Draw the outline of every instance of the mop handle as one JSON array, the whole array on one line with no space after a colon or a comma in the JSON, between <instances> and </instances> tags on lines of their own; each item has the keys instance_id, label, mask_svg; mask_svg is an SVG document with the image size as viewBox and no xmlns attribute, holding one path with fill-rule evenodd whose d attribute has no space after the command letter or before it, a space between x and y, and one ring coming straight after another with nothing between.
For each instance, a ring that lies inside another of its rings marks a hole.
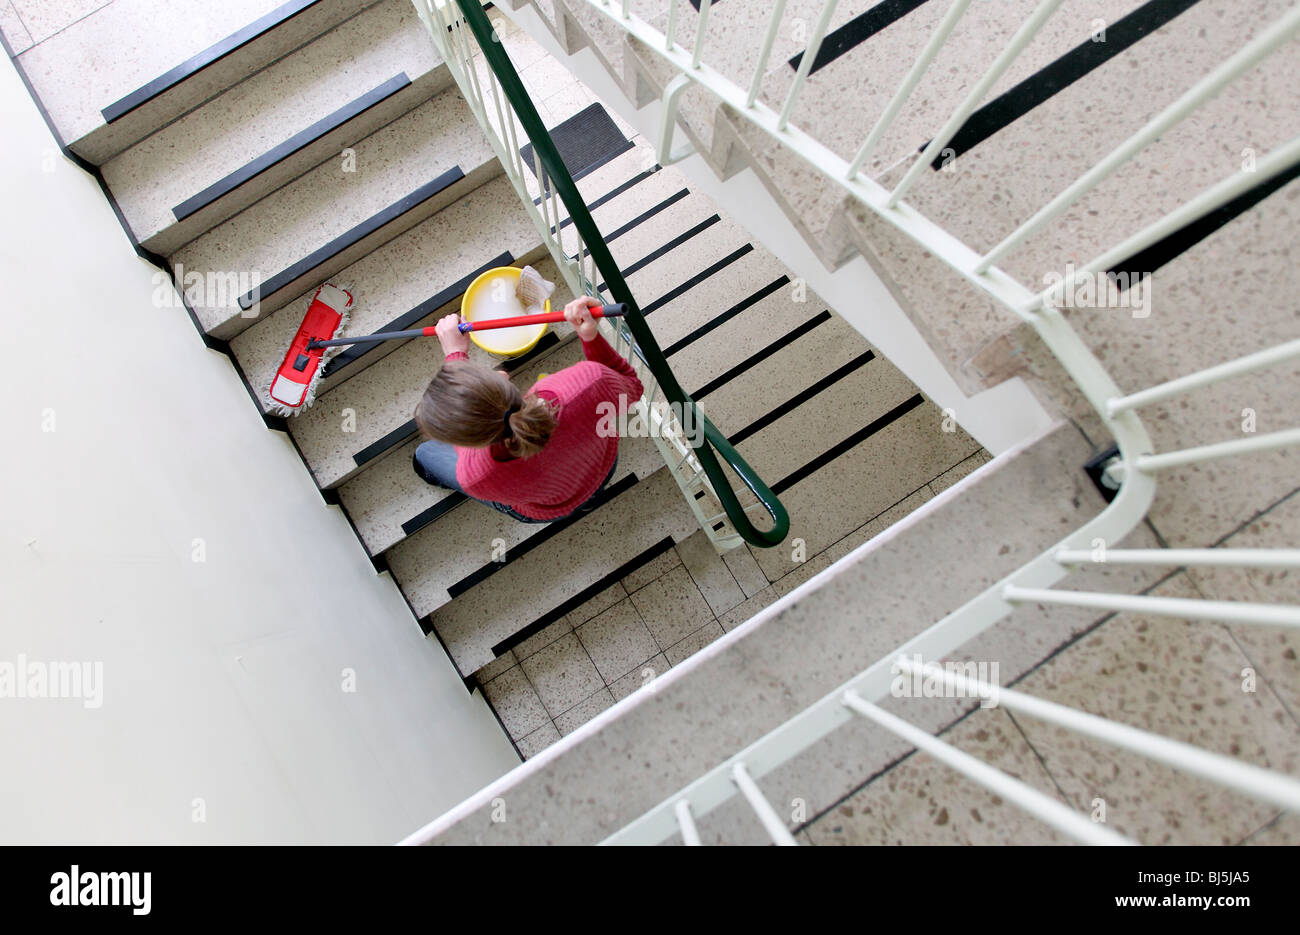
<instances>
[{"instance_id":1,"label":"mop handle","mask_svg":"<svg viewBox=\"0 0 1300 935\"><path fill-rule=\"evenodd\" d=\"M493 319L476 322L461 322L458 326L458 330L463 333L474 331L560 322L565 320L565 315L562 311ZM626 304L620 304L592 307L588 310L594 318L623 316L626 312Z\"/></svg>"},{"instance_id":2,"label":"mop handle","mask_svg":"<svg viewBox=\"0 0 1300 935\"><path fill-rule=\"evenodd\" d=\"M378 333L356 338L341 338L325 340L313 340L307 345L308 349L378 343L393 340L436 336L436 325L394 332ZM461 322L457 327L462 333L481 330L559 322L565 320L564 312L554 312L488 320L480 322ZM623 303L589 308L591 315L596 318L621 316L626 314L627 306Z\"/></svg>"}]
</instances>

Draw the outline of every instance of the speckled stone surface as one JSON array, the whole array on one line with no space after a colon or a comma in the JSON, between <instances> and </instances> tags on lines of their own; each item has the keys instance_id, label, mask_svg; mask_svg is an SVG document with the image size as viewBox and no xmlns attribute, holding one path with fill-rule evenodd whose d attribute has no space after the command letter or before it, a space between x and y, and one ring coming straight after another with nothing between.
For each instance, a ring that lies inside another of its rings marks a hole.
<instances>
[{"instance_id":1,"label":"speckled stone surface","mask_svg":"<svg viewBox=\"0 0 1300 935\"><path fill-rule=\"evenodd\" d=\"M785 546L757 551L755 557L770 580L776 580L801 565L794 550L796 539L802 539L806 555L814 555L924 485L926 481L970 456L979 446L961 431L942 432L942 413L928 400L781 495L791 518L791 533ZM863 417L863 426L871 420Z\"/></svg>"},{"instance_id":2,"label":"speckled stone surface","mask_svg":"<svg viewBox=\"0 0 1300 935\"><path fill-rule=\"evenodd\" d=\"M355 172L342 172L343 163L329 160L171 255L172 262L194 271L256 271L266 280L458 164L468 178L396 223L397 229L381 231L310 278L314 283L372 252L376 247L500 173L500 167L458 91L449 89L355 145ZM229 339L256 320L241 314L239 309L199 302L194 309L207 332ZM288 289L262 298L259 311L265 316L314 285L305 281L301 290ZM516 205L509 213L513 218L523 214Z\"/></svg>"},{"instance_id":3,"label":"speckled stone surface","mask_svg":"<svg viewBox=\"0 0 1300 935\"><path fill-rule=\"evenodd\" d=\"M380 554L406 536L401 525L446 498L451 491L427 483L414 474L412 458L420 442L418 437L384 457L380 462L340 488L340 498L369 552L373 555Z\"/></svg>"},{"instance_id":4,"label":"speckled stone surface","mask_svg":"<svg viewBox=\"0 0 1300 935\"><path fill-rule=\"evenodd\" d=\"M40 43L108 4L114 0L9 0L21 18L34 42Z\"/></svg>"},{"instance_id":5,"label":"speckled stone surface","mask_svg":"<svg viewBox=\"0 0 1300 935\"><path fill-rule=\"evenodd\" d=\"M676 548L692 580L707 602L713 615L721 616L745 600L746 595L727 564L702 529L697 531L678 544ZM743 555L747 554L744 549L731 551Z\"/></svg>"},{"instance_id":6,"label":"speckled stone surface","mask_svg":"<svg viewBox=\"0 0 1300 935\"><path fill-rule=\"evenodd\" d=\"M1079 502L1075 486L1058 465L1073 462L1086 447L1073 428L1062 428L1040 445L985 472L964 497L949 500L891 538L887 549L879 545L836 569L824 586L747 633L735 650L708 659L686 677L637 696L636 704L582 745L562 755L540 775L522 781L507 793L529 818L509 827L493 825L487 812L471 815L441 837L440 841L597 841L797 711L891 648L1045 547L1060 525L1081 523L1096 506ZM834 802L873 768L906 751L888 743L860 746L854 737L839 739L839 754L813 757L815 768L773 787L773 801L787 801L790 789L802 790L813 815ZM951 569L918 590L909 571L919 563ZM627 757L654 765L648 769L610 771ZM465 624L490 625L486 605ZM598 808L576 808L577 802L599 802ZM865 588L873 595L868 603L860 599ZM686 733L693 738L688 746L679 742ZM616 774L618 794L609 794Z\"/></svg>"},{"instance_id":7,"label":"speckled stone surface","mask_svg":"<svg viewBox=\"0 0 1300 935\"><path fill-rule=\"evenodd\" d=\"M638 608L630 599L626 599L599 614L576 629L575 633L606 684L612 683L636 669L659 653L660 649L643 620Z\"/></svg>"},{"instance_id":8,"label":"speckled stone surface","mask_svg":"<svg viewBox=\"0 0 1300 935\"><path fill-rule=\"evenodd\" d=\"M372 0L342 0L312 8L107 127L99 111L282 5L280 0L233 0L218 5L187 0L161 4L148 0L114 0L23 53L22 64L66 143L97 165L139 140L365 7ZM44 6L44 0L19 0L19 6Z\"/></svg>"},{"instance_id":9,"label":"speckled stone surface","mask_svg":"<svg viewBox=\"0 0 1300 935\"><path fill-rule=\"evenodd\" d=\"M814 845L935 845L1066 844L1072 840L1031 817L1022 810L924 753L916 753L886 771L883 775L809 825L806 831ZM979 709L939 738L1024 783L1033 789L1059 801L1064 801L1012 718L1002 709Z\"/></svg>"},{"instance_id":10,"label":"speckled stone surface","mask_svg":"<svg viewBox=\"0 0 1300 935\"><path fill-rule=\"evenodd\" d=\"M700 404L710 419L726 434L733 434L808 390L820 380L871 350L855 329L834 317L784 346L778 353L752 366L704 398ZM783 431L779 437L790 439L783 445L794 449L777 457L807 460L835 442L818 430L818 422L829 418L837 424L826 427L832 436L853 424L857 429L912 395L916 389L878 354L789 415L807 429L796 436ZM765 454L772 441L766 430L753 437L752 450ZM769 471L774 479L784 475L774 464ZM855 429L849 427L841 437L845 437ZM865 383L861 377L871 374Z\"/></svg>"},{"instance_id":11,"label":"speckled stone surface","mask_svg":"<svg viewBox=\"0 0 1300 935\"><path fill-rule=\"evenodd\" d=\"M103 173L136 236L148 248L164 255L316 164L338 156L339 152L451 83L450 76L438 60L412 5L380 2L105 163ZM349 122L346 128L242 185L216 205L180 222L174 217L174 207L401 72L417 84Z\"/></svg>"},{"instance_id":12,"label":"speckled stone surface","mask_svg":"<svg viewBox=\"0 0 1300 935\"><path fill-rule=\"evenodd\" d=\"M432 621L461 671L472 671L492 660L491 647L538 617L546 608L556 606L607 574L607 570L627 561L665 537L684 538L697 524L673 480L665 468L622 495L615 503L599 509L549 540L545 548L534 550L505 565L503 569L451 603L439 606ZM393 551L395 573L406 589L410 581L425 581L431 576L417 564L419 559L407 547L420 537L413 537ZM469 539L482 544L480 551L491 546L480 524ZM406 592L421 613L429 600L424 593ZM570 557L564 574L556 574L555 555ZM438 543L446 549L465 548L458 542ZM399 554L406 573L396 565Z\"/></svg>"},{"instance_id":13,"label":"speckled stone surface","mask_svg":"<svg viewBox=\"0 0 1300 935\"><path fill-rule=\"evenodd\" d=\"M1124 613L1113 618L1063 656L1051 661L1017 685L1020 690L1263 767L1294 775L1300 772L1300 737L1296 722L1271 692L1244 692L1242 670L1250 663L1225 627L1215 624ZM1092 810L1095 798L1106 801L1107 825L1146 844L1237 844L1277 814L1275 808L1219 786L1137 756L1028 718L1017 718L1051 776L1080 809ZM1199 595L1181 573L1152 592L1167 597L1193 598Z\"/></svg>"},{"instance_id":14,"label":"speckled stone surface","mask_svg":"<svg viewBox=\"0 0 1300 935\"><path fill-rule=\"evenodd\" d=\"M1239 624L1228 626L1233 637L1259 675L1300 725L1300 636L1294 629ZM1286 570L1195 567L1188 569L1187 575L1200 594L1209 599L1237 599L1279 604L1300 603L1300 572ZM1289 497L1224 541L1222 548L1294 548L1300 539L1300 493L1292 493Z\"/></svg>"},{"instance_id":15,"label":"speckled stone surface","mask_svg":"<svg viewBox=\"0 0 1300 935\"><path fill-rule=\"evenodd\" d=\"M0 31L4 36L13 55L19 55L33 45L33 40L30 33L22 19L12 4L12 0L3 0L0 4Z\"/></svg>"}]
</instances>

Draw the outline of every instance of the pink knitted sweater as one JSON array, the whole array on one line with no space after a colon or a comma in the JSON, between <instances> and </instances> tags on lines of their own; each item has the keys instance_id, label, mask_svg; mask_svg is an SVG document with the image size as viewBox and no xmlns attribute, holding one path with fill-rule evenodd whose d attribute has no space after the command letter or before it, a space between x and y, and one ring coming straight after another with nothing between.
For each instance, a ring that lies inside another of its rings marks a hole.
<instances>
[{"instance_id":1,"label":"pink knitted sweater","mask_svg":"<svg viewBox=\"0 0 1300 935\"><path fill-rule=\"evenodd\" d=\"M557 409L557 426L542 451L526 459L511 459L499 442L487 448L458 447L457 478L464 491L473 498L507 504L520 514L537 519L555 519L569 514L594 494L615 464L618 446L617 432L603 438L596 430L603 417L607 424L609 405L618 413L642 396L643 387L631 365L614 351L602 336L581 343L586 360L538 380L525 395L539 395ZM467 359L464 353L452 353L446 360Z\"/></svg>"}]
</instances>

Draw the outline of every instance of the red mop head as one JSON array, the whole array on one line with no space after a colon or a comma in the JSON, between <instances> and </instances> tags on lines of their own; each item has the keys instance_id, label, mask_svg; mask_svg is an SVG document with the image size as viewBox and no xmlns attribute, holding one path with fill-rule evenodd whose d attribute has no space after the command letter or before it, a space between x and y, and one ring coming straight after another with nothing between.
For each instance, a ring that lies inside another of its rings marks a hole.
<instances>
[{"instance_id":1,"label":"red mop head","mask_svg":"<svg viewBox=\"0 0 1300 935\"><path fill-rule=\"evenodd\" d=\"M325 356L334 348L309 348L310 341L329 340L340 336L347 319L347 311L354 300L350 293L331 284L327 284L318 289L304 318L294 337L287 353L271 384L269 392L272 410L283 415L295 414L305 405L310 405Z\"/></svg>"}]
</instances>

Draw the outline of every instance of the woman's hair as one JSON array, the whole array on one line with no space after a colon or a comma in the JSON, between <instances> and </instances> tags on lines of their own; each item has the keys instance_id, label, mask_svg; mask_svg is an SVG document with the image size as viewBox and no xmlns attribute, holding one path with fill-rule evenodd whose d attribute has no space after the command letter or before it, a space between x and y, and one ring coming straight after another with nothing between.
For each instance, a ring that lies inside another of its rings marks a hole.
<instances>
[{"instance_id":1,"label":"woman's hair","mask_svg":"<svg viewBox=\"0 0 1300 935\"><path fill-rule=\"evenodd\" d=\"M548 441L556 425L555 413L547 402L535 396L524 398L516 387L503 374L466 361L451 361L446 363L430 383L416 407L414 417L418 428L427 437L462 447L486 447L501 440L510 454L518 458L527 458L537 453ZM509 434L507 438L507 413L516 409L508 418Z\"/></svg>"}]
</instances>

